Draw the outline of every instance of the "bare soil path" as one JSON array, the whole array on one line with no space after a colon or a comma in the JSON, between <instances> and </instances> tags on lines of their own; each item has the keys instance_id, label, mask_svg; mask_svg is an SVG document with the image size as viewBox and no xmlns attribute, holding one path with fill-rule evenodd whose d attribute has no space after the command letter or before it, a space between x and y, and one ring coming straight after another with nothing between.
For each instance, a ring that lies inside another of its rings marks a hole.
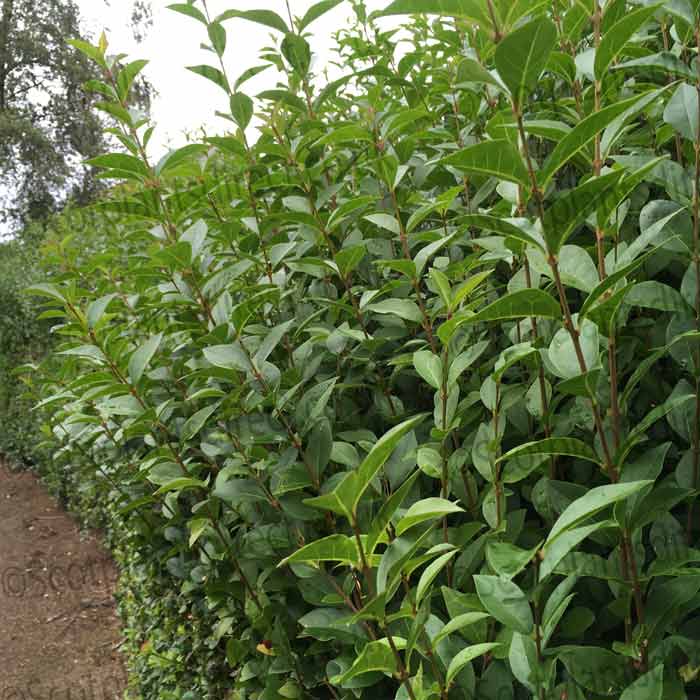
<instances>
[{"instance_id":1,"label":"bare soil path","mask_svg":"<svg viewBox=\"0 0 700 700\"><path fill-rule=\"evenodd\" d=\"M73 518L60 508L32 473L14 473L0 465L0 700L115 700L122 697L126 684L125 670L119 655L120 629L112 595L116 579L116 567L95 534L84 535Z\"/></svg>"}]
</instances>

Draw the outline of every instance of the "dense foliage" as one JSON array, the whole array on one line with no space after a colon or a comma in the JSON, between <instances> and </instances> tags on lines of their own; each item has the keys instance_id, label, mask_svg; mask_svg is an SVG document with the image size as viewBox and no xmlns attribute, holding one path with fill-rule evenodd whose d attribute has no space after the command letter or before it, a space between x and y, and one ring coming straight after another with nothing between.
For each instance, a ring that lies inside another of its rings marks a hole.
<instances>
[{"instance_id":1,"label":"dense foliage","mask_svg":"<svg viewBox=\"0 0 700 700\"><path fill-rule=\"evenodd\" d=\"M386 15L417 13L399 33L353 2L358 21L337 35L342 78L324 85L312 70L312 22L340 1L325 0L295 20L269 11L230 11L213 18L199 0L172 6L208 37L213 62L190 69L219 85L230 103L231 133L173 151L156 164L146 157L152 125L128 106L130 87L143 62L115 64L105 47L74 43L102 69L102 81L90 83L115 117L124 151L90 161L126 184L92 212L109 230L95 254L58 239L45 251L54 278L31 289L46 299L58 346L51 363L35 368L56 446L52 468L67 475L75 498L103 505L125 573L121 602L139 691L144 698L543 699L673 700L697 696L700 665L700 583L697 498L700 467L700 133L700 21L696 0L661 3L587 0L395 0ZM274 34L259 66L235 80L225 69L227 30L245 31L245 20L265 24ZM243 92L248 78L271 65L282 72L278 86L253 98ZM258 140L250 138L253 115L260 119Z\"/></svg>"},{"instance_id":2,"label":"dense foliage","mask_svg":"<svg viewBox=\"0 0 700 700\"><path fill-rule=\"evenodd\" d=\"M15 371L16 367L26 362L43 360L50 345L49 326L37 319L35 303L23 293L28 284L43 279L38 260L38 247L44 234L41 226L34 225L27 227L23 238L0 245L0 456L4 456L13 463L33 464L41 455L38 445L40 441L40 419L32 409L32 391ZM25 375L25 380L31 379Z\"/></svg>"}]
</instances>

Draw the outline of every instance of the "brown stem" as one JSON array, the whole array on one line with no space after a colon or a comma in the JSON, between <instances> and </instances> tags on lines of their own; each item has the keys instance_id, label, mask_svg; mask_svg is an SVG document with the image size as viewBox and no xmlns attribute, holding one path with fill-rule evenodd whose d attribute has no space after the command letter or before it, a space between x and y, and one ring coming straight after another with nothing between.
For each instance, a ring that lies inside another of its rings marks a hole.
<instances>
[{"instance_id":1,"label":"brown stem","mask_svg":"<svg viewBox=\"0 0 700 700\"><path fill-rule=\"evenodd\" d=\"M494 440L497 446L495 456L496 460L494 466L495 471L494 478L494 483L496 503L496 512L497 530L501 526L503 517L502 506L502 494L503 492L501 480L501 471L497 461L500 453L500 445L498 441L499 421L500 382L496 381L495 406L492 413L494 436Z\"/></svg>"},{"instance_id":2,"label":"brown stem","mask_svg":"<svg viewBox=\"0 0 700 700\"><path fill-rule=\"evenodd\" d=\"M693 187L693 257L696 279L695 302L695 314L696 330L700 331L700 122L698 122L694 146L695 154L695 163ZM695 405L695 424L693 434L693 486L696 491L700 483L700 375L700 348L695 353L696 392ZM690 543L692 535L692 515L695 501L693 497L689 505L687 528L687 538ZM698 99L698 118L700 118L700 64L696 61L697 72L696 77L696 91ZM700 21L695 28L696 47L700 50Z\"/></svg>"},{"instance_id":3,"label":"brown stem","mask_svg":"<svg viewBox=\"0 0 700 700\"><path fill-rule=\"evenodd\" d=\"M400 678L406 689L409 696L410 700L417 700L417 699L410 682L410 675L404 664L404 663L394 641L393 637L387 627L384 631L385 631L389 645L394 655L396 660Z\"/></svg>"},{"instance_id":4,"label":"brown stem","mask_svg":"<svg viewBox=\"0 0 700 700\"><path fill-rule=\"evenodd\" d=\"M539 602L536 598L533 603L533 614L535 630L535 634L536 650L539 668L542 668L544 660L542 647L541 624L541 614ZM534 557L535 571L535 582L539 581L540 575L540 568L541 560L539 554ZM545 687L538 682L538 692L539 700L545 700Z\"/></svg>"},{"instance_id":5,"label":"brown stem","mask_svg":"<svg viewBox=\"0 0 700 700\"><path fill-rule=\"evenodd\" d=\"M229 540L225 536L218 521L209 513L208 516L213 528L228 551L233 566L259 611L264 610L260 602L257 593L253 588L240 566L237 558L231 547Z\"/></svg>"},{"instance_id":6,"label":"brown stem","mask_svg":"<svg viewBox=\"0 0 700 700\"><path fill-rule=\"evenodd\" d=\"M487 0L487 5L489 14L492 24L494 32L494 40L496 43L500 42L504 35L502 35L497 21L495 9L493 2L493 0Z\"/></svg>"},{"instance_id":7,"label":"brown stem","mask_svg":"<svg viewBox=\"0 0 700 700\"><path fill-rule=\"evenodd\" d=\"M564 325L570 336L581 372L585 374L589 371L583 354L578 331L574 324L559 271L558 260L551 250L548 250L547 260L555 282L560 304L564 317ZM612 481L617 482L619 478L611 455L600 412L597 402L591 397L590 404L594 420L604 454L606 470ZM544 196L539 186L529 150L526 145L524 151L527 169L538 211L540 222L544 223ZM513 112L515 116L520 137L523 143L527 143L521 111L517 105L513 102Z\"/></svg>"},{"instance_id":8,"label":"brown stem","mask_svg":"<svg viewBox=\"0 0 700 700\"><path fill-rule=\"evenodd\" d=\"M370 593L370 597L374 597L374 583L372 578L371 569L368 562L362 541L360 528L356 518L353 518L352 526L359 553L364 579Z\"/></svg>"},{"instance_id":9,"label":"brown stem","mask_svg":"<svg viewBox=\"0 0 700 700\"><path fill-rule=\"evenodd\" d=\"M419 280L414 275L412 279L412 284L416 293L416 298L423 320L423 326L432 349L433 353L438 354L438 347L434 335L432 322L426 308L421 290ZM405 259L412 261L408 244L407 234L401 216L395 190L392 187L390 193L395 212L395 216L399 227L401 243Z\"/></svg>"},{"instance_id":10,"label":"brown stem","mask_svg":"<svg viewBox=\"0 0 700 700\"><path fill-rule=\"evenodd\" d=\"M549 419L549 406L544 368L540 361L538 368L538 379L541 397L541 406L543 417L543 424L545 437L549 438L551 434ZM531 271L529 261L525 253L523 262L526 284L529 289L533 287ZM539 334L537 318L534 316L530 319L532 326L532 330L535 343L539 338ZM550 479L556 478L556 455L550 455ZM520 214L523 215L525 209L522 196L522 186L518 187L518 198ZM527 148L524 144L522 148Z\"/></svg>"}]
</instances>

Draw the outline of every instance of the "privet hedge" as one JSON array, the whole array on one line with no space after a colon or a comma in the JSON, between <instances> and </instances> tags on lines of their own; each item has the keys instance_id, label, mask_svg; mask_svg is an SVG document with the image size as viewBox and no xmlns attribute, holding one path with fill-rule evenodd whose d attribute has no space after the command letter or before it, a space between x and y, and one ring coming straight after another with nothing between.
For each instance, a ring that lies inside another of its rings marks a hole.
<instances>
[{"instance_id":1,"label":"privet hedge","mask_svg":"<svg viewBox=\"0 0 700 700\"><path fill-rule=\"evenodd\" d=\"M100 94L124 149L91 161L124 184L92 212L115 229L97 255L73 261L77 247L54 243L54 279L31 289L46 298L59 346L52 366L44 366L43 408L50 410L56 469L68 469L76 489L106 507L125 570L122 603L138 690L146 698L508 700L512 698L664 700L698 697L700 662L699 482L700 464L700 21L696 0L660 3L586 0L396 0L379 23L355 0L355 24L336 35L340 77L329 83L312 63L312 22L340 1L319 2L300 19L284 12L230 10L217 17L200 0L172 6L209 44L211 61L190 69L219 85L229 104L230 133L187 145L155 163L146 156L152 127L147 117L129 108L129 86L144 63L106 55L106 45L74 44L99 64L105 77L87 86ZM223 54L248 21L264 24L272 34L259 66L234 79ZM245 92L247 79L270 66L280 71L280 83L253 98Z\"/></svg>"},{"instance_id":2,"label":"privet hedge","mask_svg":"<svg viewBox=\"0 0 700 700\"><path fill-rule=\"evenodd\" d=\"M46 356L50 343L47 323L37 320L36 305L23 292L27 285L42 278L42 273L38 263L38 249L44 234L44 227L39 224L31 224L26 227L21 238L0 242L0 458L15 465L37 463L45 454L36 448L41 439L39 418L32 410L31 392L15 371L16 366L26 362L39 361ZM25 379L31 384L31 378L26 375Z\"/></svg>"}]
</instances>

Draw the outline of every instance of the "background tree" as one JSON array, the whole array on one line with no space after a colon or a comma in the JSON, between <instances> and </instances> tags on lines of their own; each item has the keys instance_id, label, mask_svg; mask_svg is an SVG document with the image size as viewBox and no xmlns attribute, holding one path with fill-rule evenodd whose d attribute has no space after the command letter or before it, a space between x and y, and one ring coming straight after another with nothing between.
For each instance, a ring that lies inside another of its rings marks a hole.
<instances>
[{"instance_id":1,"label":"background tree","mask_svg":"<svg viewBox=\"0 0 700 700\"><path fill-rule=\"evenodd\" d=\"M0 171L4 185L0 191L0 229L11 232L29 220L42 219L70 198L80 205L93 199L98 187L91 169L80 162L97 154L104 148L103 128L94 106L97 100L86 96L82 86L86 81L100 76L83 55L65 43L69 37L82 37L79 9L73 0L0 0ZM136 36L142 35L149 18L148 5L138 2L134 18ZM142 104L148 93L141 82L140 97Z\"/></svg>"}]
</instances>

